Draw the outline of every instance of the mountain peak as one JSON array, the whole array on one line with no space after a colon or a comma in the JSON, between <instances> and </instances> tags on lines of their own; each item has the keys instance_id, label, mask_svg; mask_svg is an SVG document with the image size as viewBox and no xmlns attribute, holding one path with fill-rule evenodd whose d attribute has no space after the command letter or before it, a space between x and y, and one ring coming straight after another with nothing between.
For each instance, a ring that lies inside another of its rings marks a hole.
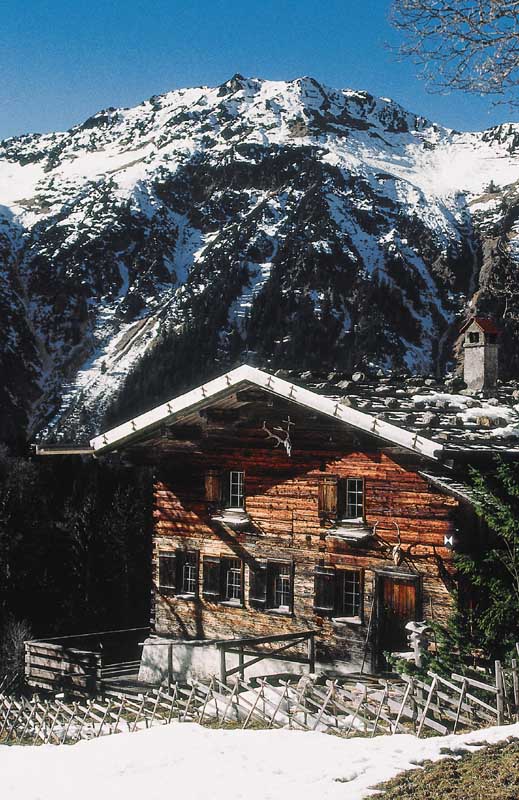
<instances>
[{"instance_id":1,"label":"mountain peak","mask_svg":"<svg viewBox=\"0 0 519 800\"><path fill-rule=\"evenodd\" d=\"M455 322L471 301L500 305L506 273L518 262L515 193L506 187L519 179L515 126L502 127L491 134L458 134L410 113L392 101L351 89L333 89L308 76L280 82L235 75L221 86L178 89L127 109L106 108L65 133L21 137L0 142L0 223L0 311L6 332L0 344L0 367L6 383L0 393L5 431L20 428L33 433L52 418L49 431L85 435L100 424L102 414L129 414L158 401L244 357L253 358L259 367L349 371L360 366L428 372L443 368L450 357ZM512 336L510 367L519 353ZM481 263L485 280L478 283Z\"/></svg>"}]
</instances>

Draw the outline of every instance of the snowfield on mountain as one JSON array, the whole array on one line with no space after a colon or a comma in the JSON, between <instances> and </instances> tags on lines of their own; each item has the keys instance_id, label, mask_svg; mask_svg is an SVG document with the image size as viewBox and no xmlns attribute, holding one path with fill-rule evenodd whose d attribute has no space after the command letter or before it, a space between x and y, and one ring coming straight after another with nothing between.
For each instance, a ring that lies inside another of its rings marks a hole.
<instances>
[{"instance_id":1,"label":"snowfield on mountain","mask_svg":"<svg viewBox=\"0 0 519 800\"><path fill-rule=\"evenodd\" d=\"M358 800L375 795L371 788L407 769L417 769L422 762L474 751L486 743L492 743L519 736L519 724L492 728L467 734L419 739L411 735L381 736L372 739L358 738L346 740L321 733L274 730L263 731L211 730L195 724L170 724L134 733L107 736L69 746L0 746L0 772L2 776L2 799L10 800L58 800L123 797L129 800L160 800L166 795L184 796L192 800L237 800L242 797L251 800L278 800L282 797L304 800ZM200 760L203 753L204 768L200 771Z\"/></svg>"},{"instance_id":2,"label":"snowfield on mountain","mask_svg":"<svg viewBox=\"0 0 519 800\"><path fill-rule=\"evenodd\" d=\"M269 369L284 367L321 370L369 367L428 373L449 363L461 318L471 309L501 314L516 301L518 245L517 201L519 124L506 124L483 132L457 133L407 111L394 102L359 91L331 89L310 78L278 83L235 76L220 87L178 90L151 99L132 109L105 109L67 132L28 135L0 141L0 313L3 323L0 362L4 382L0 390L0 438L14 439L18 432L86 436L94 432L117 400L120 416L130 410L124 399L127 377L133 371L133 392L148 406L245 358ZM515 316L505 314L504 340L512 373L519 361Z\"/></svg>"}]
</instances>

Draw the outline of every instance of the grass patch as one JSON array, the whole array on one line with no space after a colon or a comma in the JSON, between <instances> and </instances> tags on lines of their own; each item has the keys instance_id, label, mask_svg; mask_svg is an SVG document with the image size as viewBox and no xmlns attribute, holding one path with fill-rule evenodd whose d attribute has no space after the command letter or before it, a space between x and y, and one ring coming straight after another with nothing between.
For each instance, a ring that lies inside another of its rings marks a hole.
<instances>
[{"instance_id":1,"label":"grass patch","mask_svg":"<svg viewBox=\"0 0 519 800\"><path fill-rule=\"evenodd\" d=\"M487 746L474 753L465 753L459 756L454 755L437 762L425 762L422 768L408 771L387 782L374 787L381 793L376 795L377 800L519 800L519 740L509 739L494 745Z\"/></svg>"},{"instance_id":2,"label":"grass patch","mask_svg":"<svg viewBox=\"0 0 519 800\"><path fill-rule=\"evenodd\" d=\"M227 720L223 723L214 718L208 718L203 720L200 724L204 727L217 730L239 730L243 729L243 721ZM266 730L270 729L269 723L267 721L263 722L258 720L251 720L247 726L247 730Z\"/></svg>"}]
</instances>

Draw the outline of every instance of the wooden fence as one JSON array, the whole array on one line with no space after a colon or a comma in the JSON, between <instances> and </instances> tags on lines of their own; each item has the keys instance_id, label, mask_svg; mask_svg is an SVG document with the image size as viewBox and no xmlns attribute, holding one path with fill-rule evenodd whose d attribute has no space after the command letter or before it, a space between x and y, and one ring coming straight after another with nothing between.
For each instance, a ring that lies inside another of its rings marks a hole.
<instances>
[{"instance_id":1,"label":"wooden fence","mask_svg":"<svg viewBox=\"0 0 519 800\"><path fill-rule=\"evenodd\" d=\"M229 677L239 673L241 679L245 679L245 669L254 665L265 659L279 659L308 665L310 674L315 672L315 639L316 631L308 630L294 633L274 635L262 637L248 637L216 642L216 646L220 653L220 679L221 683L227 683ZM237 666L228 669L226 659L227 654L237 654L239 662ZM301 645L306 645L306 656L286 652ZM267 650L261 651L256 648L266 644L273 645ZM245 656L250 657L247 662Z\"/></svg>"},{"instance_id":2,"label":"wooden fence","mask_svg":"<svg viewBox=\"0 0 519 800\"><path fill-rule=\"evenodd\" d=\"M100 684L102 666L100 653L68 647L50 642L25 642L25 673L27 681L32 687L53 691L80 692L94 693Z\"/></svg>"},{"instance_id":3,"label":"wooden fence","mask_svg":"<svg viewBox=\"0 0 519 800\"><path fill-rule=\"evenodd\" d=\"M60 637L44 640L25 641L25 677L27 684L33 688L51 691L64 691L68 693L93 694L102 690L105 681L138 674L140 660L138 640L148 628L127 629ZM131 656L129 660L123 661L120 654Z\"/></svg>"},{"instance_id":4,"label":"wooden fence","mask_svg":"<svg viewBox=\"0 0 519 800\"><path fill-rule=\"evenodd\" d=\"M307 675L294 680L262 679L244 680L237 675L231 687L216 677L205 683L199 682L183 685L176 683L131 694L118 691L106 691L99 697L66 702L60 697L45 699L35 696L31 698L0 693L0 742L68 744L82 739L176 722L196 722L217 727L231 725L245 729L249 727L290 728L305 731L320 731L344 737L357 736L371 737L379 734L414 733L420 738L426 731L438 735L474 729L518 720L517 669L504 670L497 662L495 685L455 674L448 679L431 672L425 682L409 676L387 681L374 678L323 680Z\"/></svg>"}]
</instances>

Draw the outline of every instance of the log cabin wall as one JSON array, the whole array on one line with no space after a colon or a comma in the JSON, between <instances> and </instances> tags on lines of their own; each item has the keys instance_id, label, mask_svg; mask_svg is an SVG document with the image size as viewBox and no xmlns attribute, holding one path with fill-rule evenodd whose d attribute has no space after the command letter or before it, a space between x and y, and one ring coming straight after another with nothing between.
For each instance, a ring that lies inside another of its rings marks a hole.
<instances>
[{"instance_id":1,"label":"log cabin wall","mask_svg":"<svg viewBox=\"0 0 519 800\"><path fill-rule=\"evenodd\" d=\"M262 409L242 420L239 426L204 424L202 436L176 431L143 447L156 463L154 522L152 625L157 633L182 638L227 638L239 635L266 635L312 628L318 629L317 658L323 661L341 660L354 666L362 662L371 615L372 631L366 655L367 668L377 668L377 652L383 640L380 583L383 574L412 581L417 593L416 619L445 619L451 607L452 553L444 547L444 537L453 533L458 501L431 487L416 471L423 466L419 458L381 448L374 438L355 436L329 419L326 424L290 407L289 411L296 420L291 458L282 447L275 448L262 429L262 416L271 415L268 424L279 423L281 409ZM377 537L361 543L347 543L330 535L334 520L319 512L319 488L326 476L363 479L365 520L368 526L377 525ZM315 571L317 566L361 571L363 600L358 618L349 621L315 611ZM250 601L251 575L266 560L291 562L293 571L293 609L287 613L254 607ZM213 490L211 474L234 469L245 472L245 507L251 523L245 532L213 520L216 504L207 500ZM243 606L209 599L203 592L203 563L208 557L241 559L243 566ZM196 550L199 555L197 597L187 598L159 588L159 553ZM397 529L405 558L397 568L390 549L397 544Z\"/></svg>"}]
</instances>

